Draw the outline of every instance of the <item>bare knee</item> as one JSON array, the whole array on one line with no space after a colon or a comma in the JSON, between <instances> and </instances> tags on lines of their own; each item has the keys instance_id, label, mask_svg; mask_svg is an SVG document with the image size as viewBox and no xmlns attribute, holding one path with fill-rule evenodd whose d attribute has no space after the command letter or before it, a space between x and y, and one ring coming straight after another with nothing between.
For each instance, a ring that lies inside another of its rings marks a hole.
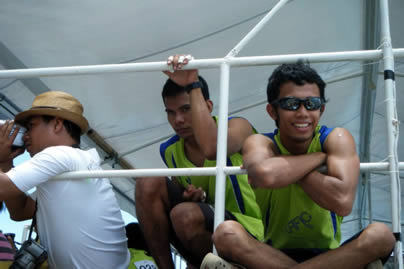
<instances>
[{"instance_id":1,"label":"bare knee","mask_svg":"<svg viewBox=\"0 0 404 269\"><path fill-rule=\"evenodd\" d=\"M228 246L236 246L236 245L241 247L240 244L245 244L245 237L247 233L240 223L233 221L225 221L219 225L215 231L212 238L216 248L221 255L225 257L230 257L236 254L232 253L233 249Z\"/></svg>"},{"instance_id":2,"label":"bare knee","mask_svg":"<svg viewBox=\"0 0 404 269\"><path fill-rule=\"evenodd\" d=\"M239 230L244 228L242 228L241 224L235 221L224 221L219 225L215 231L213 236L213 240L214 242L219 244L221 242L229 240L231 238L239 236Z\"/></svg>"},{"instance_id":3,"label":"bare knee","mask_svg":"<svg viewBox=\"0 0 404 269\"><path fill-rule=\"evenodd\" d=\"M170 212L170 216L171 222L176 233L179 238L186 241L192 240L196 235L201 233L201 232L205 231L205 221L204 216L198 205L196 203L188 202L184 202L175 206Z\"/></svg>"},{"instance_id":4,"label":"bare knee","mask_svg":"<svg viewBox=\"0 0 404 269\"><path fill-rule=\"evenodd\" d=\"M373 257L377 258L382 257L388 255L393 248L395 243L395 239L391 231L387 225L380 223L375 222L369 225L362 233L359 237L359 242L360 246L366 253L370 253Z\"/></svg>"},{"instance_id":5,"label":"bare knee","mask_svg":"<svg viewBox=\"0 0 404 269\"><path fill-rule=\"evenodd\" d=\"M140 178L136 179L135 192L135 197L136 203L148 202L154 199L159 199L166 191L166 179L163 177L152 177L148 178Z\"/></svg>"}]
</instances>

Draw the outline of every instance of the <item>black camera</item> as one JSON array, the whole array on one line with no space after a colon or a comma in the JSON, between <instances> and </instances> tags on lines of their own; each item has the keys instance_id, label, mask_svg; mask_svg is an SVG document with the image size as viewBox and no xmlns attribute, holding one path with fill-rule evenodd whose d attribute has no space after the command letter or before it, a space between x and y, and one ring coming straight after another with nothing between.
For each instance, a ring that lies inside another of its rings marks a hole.
<instances>
[{"instance_id":1,"label":"black camera","mask_svg":"<svg viewBox=\"0 0 404 269\"><path fill-rule=\"evenodd\" d=\"M46 249L38 243L33 240L29 239L23 243L21 247L15 256L13 264L10 267L10 269L33 269L37 268L47 259L48 255Z\"/></svg>"},{"instance_id":2,"label":"black camera","mask_svg":"<svg viewBox=\"0 0 404 269\"><path fill-rule=\"evenodd\" d=\"M23 139L22 139L26 131L26 128L23 127L18 125L19 129L20 128L16 136L14 141L13 142L12 147L15 148L19 148L24 147L24 143ZM16 126L18 126L14 124L13 128L10 134L10 136L13 134L16 129ZM6 121L0 119L0 126L6 123Z\"/></svg>"}]
</instances>

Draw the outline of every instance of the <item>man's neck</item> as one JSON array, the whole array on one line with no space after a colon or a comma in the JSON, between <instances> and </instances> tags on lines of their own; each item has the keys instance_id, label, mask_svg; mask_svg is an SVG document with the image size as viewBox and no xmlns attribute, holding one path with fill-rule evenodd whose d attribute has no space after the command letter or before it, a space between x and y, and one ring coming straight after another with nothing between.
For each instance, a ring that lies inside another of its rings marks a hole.
<instances>
[{"instance_id":1,"label":"man's neck","mask_svg":"<svg viewBox=\"0 0 404 269\"><path fill-rule=\"evenodd\" d=\"M60 136L56 141L56 145L63 146L78 147L79 145L70 135L66 134L64 136Z\"/></svg>"},{"instance_id":2,"label":"man's neck","mask_svg":"<svg viewBox=\"0 0 404 269\"><path fill-rule=\"evenodd\" d=\"M281 136L280 139L283 146L287 149L289 153L293 155L297 155L306 154L309 148L312 141L312 139L310 140L304 141L298 142L300 141L284 141Z\"/></svg>"},{"instance_id":3,"label":"man's neck","mask_svg":"<svg viewBox=\"0 0 404 269\"><path fill-rule=\"evenodd\" d=\"M198 148L199 148L199 146L194 136L189 136L191 137L184 138L184 143L187 147Z\"/></svg>"},{"instance_id":4,"label":"man's neck","mask_svg":"<svg viewBox=\"0 0 404 269\"><path fill-rule=\"evenodd\" d=\"M198 167L202 167L204 163L205 158L201 149L193 136L192 137L185 139L184 140L184 151L187 158L190 161L196 166Z\"/></svg>"}]
</instances>

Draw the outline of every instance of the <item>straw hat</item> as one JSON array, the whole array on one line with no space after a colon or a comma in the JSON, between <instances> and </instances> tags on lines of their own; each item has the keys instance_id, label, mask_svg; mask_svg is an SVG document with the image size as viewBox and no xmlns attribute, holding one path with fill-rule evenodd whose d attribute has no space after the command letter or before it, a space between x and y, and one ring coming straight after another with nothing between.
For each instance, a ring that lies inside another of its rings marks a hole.
<instances>
[{"instance_id":1,"label":"straw hat","mask_svg":"<svg viewBox=\"0 0 404 269\"><path fill-rule=\"evenodd\" d=\"M70 121L80 127L82 135L87 131L89 125L87 120L83 115L83 107L79 101L75 98L69 94L64 92L58 91L49 91L39 95L35 97L31 108L16 115L15 121L20 123L26 121L30 117L39 115L43 115L56 116Z\"/></svg>"}]
</instances>

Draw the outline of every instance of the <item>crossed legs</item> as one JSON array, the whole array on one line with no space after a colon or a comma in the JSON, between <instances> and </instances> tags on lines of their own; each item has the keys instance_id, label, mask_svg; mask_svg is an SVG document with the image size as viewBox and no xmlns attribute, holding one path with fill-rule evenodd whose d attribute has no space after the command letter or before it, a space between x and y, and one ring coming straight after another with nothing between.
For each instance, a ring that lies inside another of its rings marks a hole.
<instances>
[{"instance_id":1,"label":"crossed legs","mask_svg":"<svg viewBox=\"0 0 404 269\"><path fill-rule=\"evenodd\" d=\"M298 264L293 260L280 251L258 241L249 235L239 223L230 221L226 221L219 225L213 236L213 240L220 256L229 261L237 263L252 269L259 268L264 268L268 269L275 268L309 268L313 269L320 268L326 268L330 269L337 268L363 268L371 262L390 253L393 248L395 243L395 239L389 228L385 225L380 223L374 223L368 226L357 238L346 244L340 247L317 256L302 263Z\"/></svg>"}]
</instances>

